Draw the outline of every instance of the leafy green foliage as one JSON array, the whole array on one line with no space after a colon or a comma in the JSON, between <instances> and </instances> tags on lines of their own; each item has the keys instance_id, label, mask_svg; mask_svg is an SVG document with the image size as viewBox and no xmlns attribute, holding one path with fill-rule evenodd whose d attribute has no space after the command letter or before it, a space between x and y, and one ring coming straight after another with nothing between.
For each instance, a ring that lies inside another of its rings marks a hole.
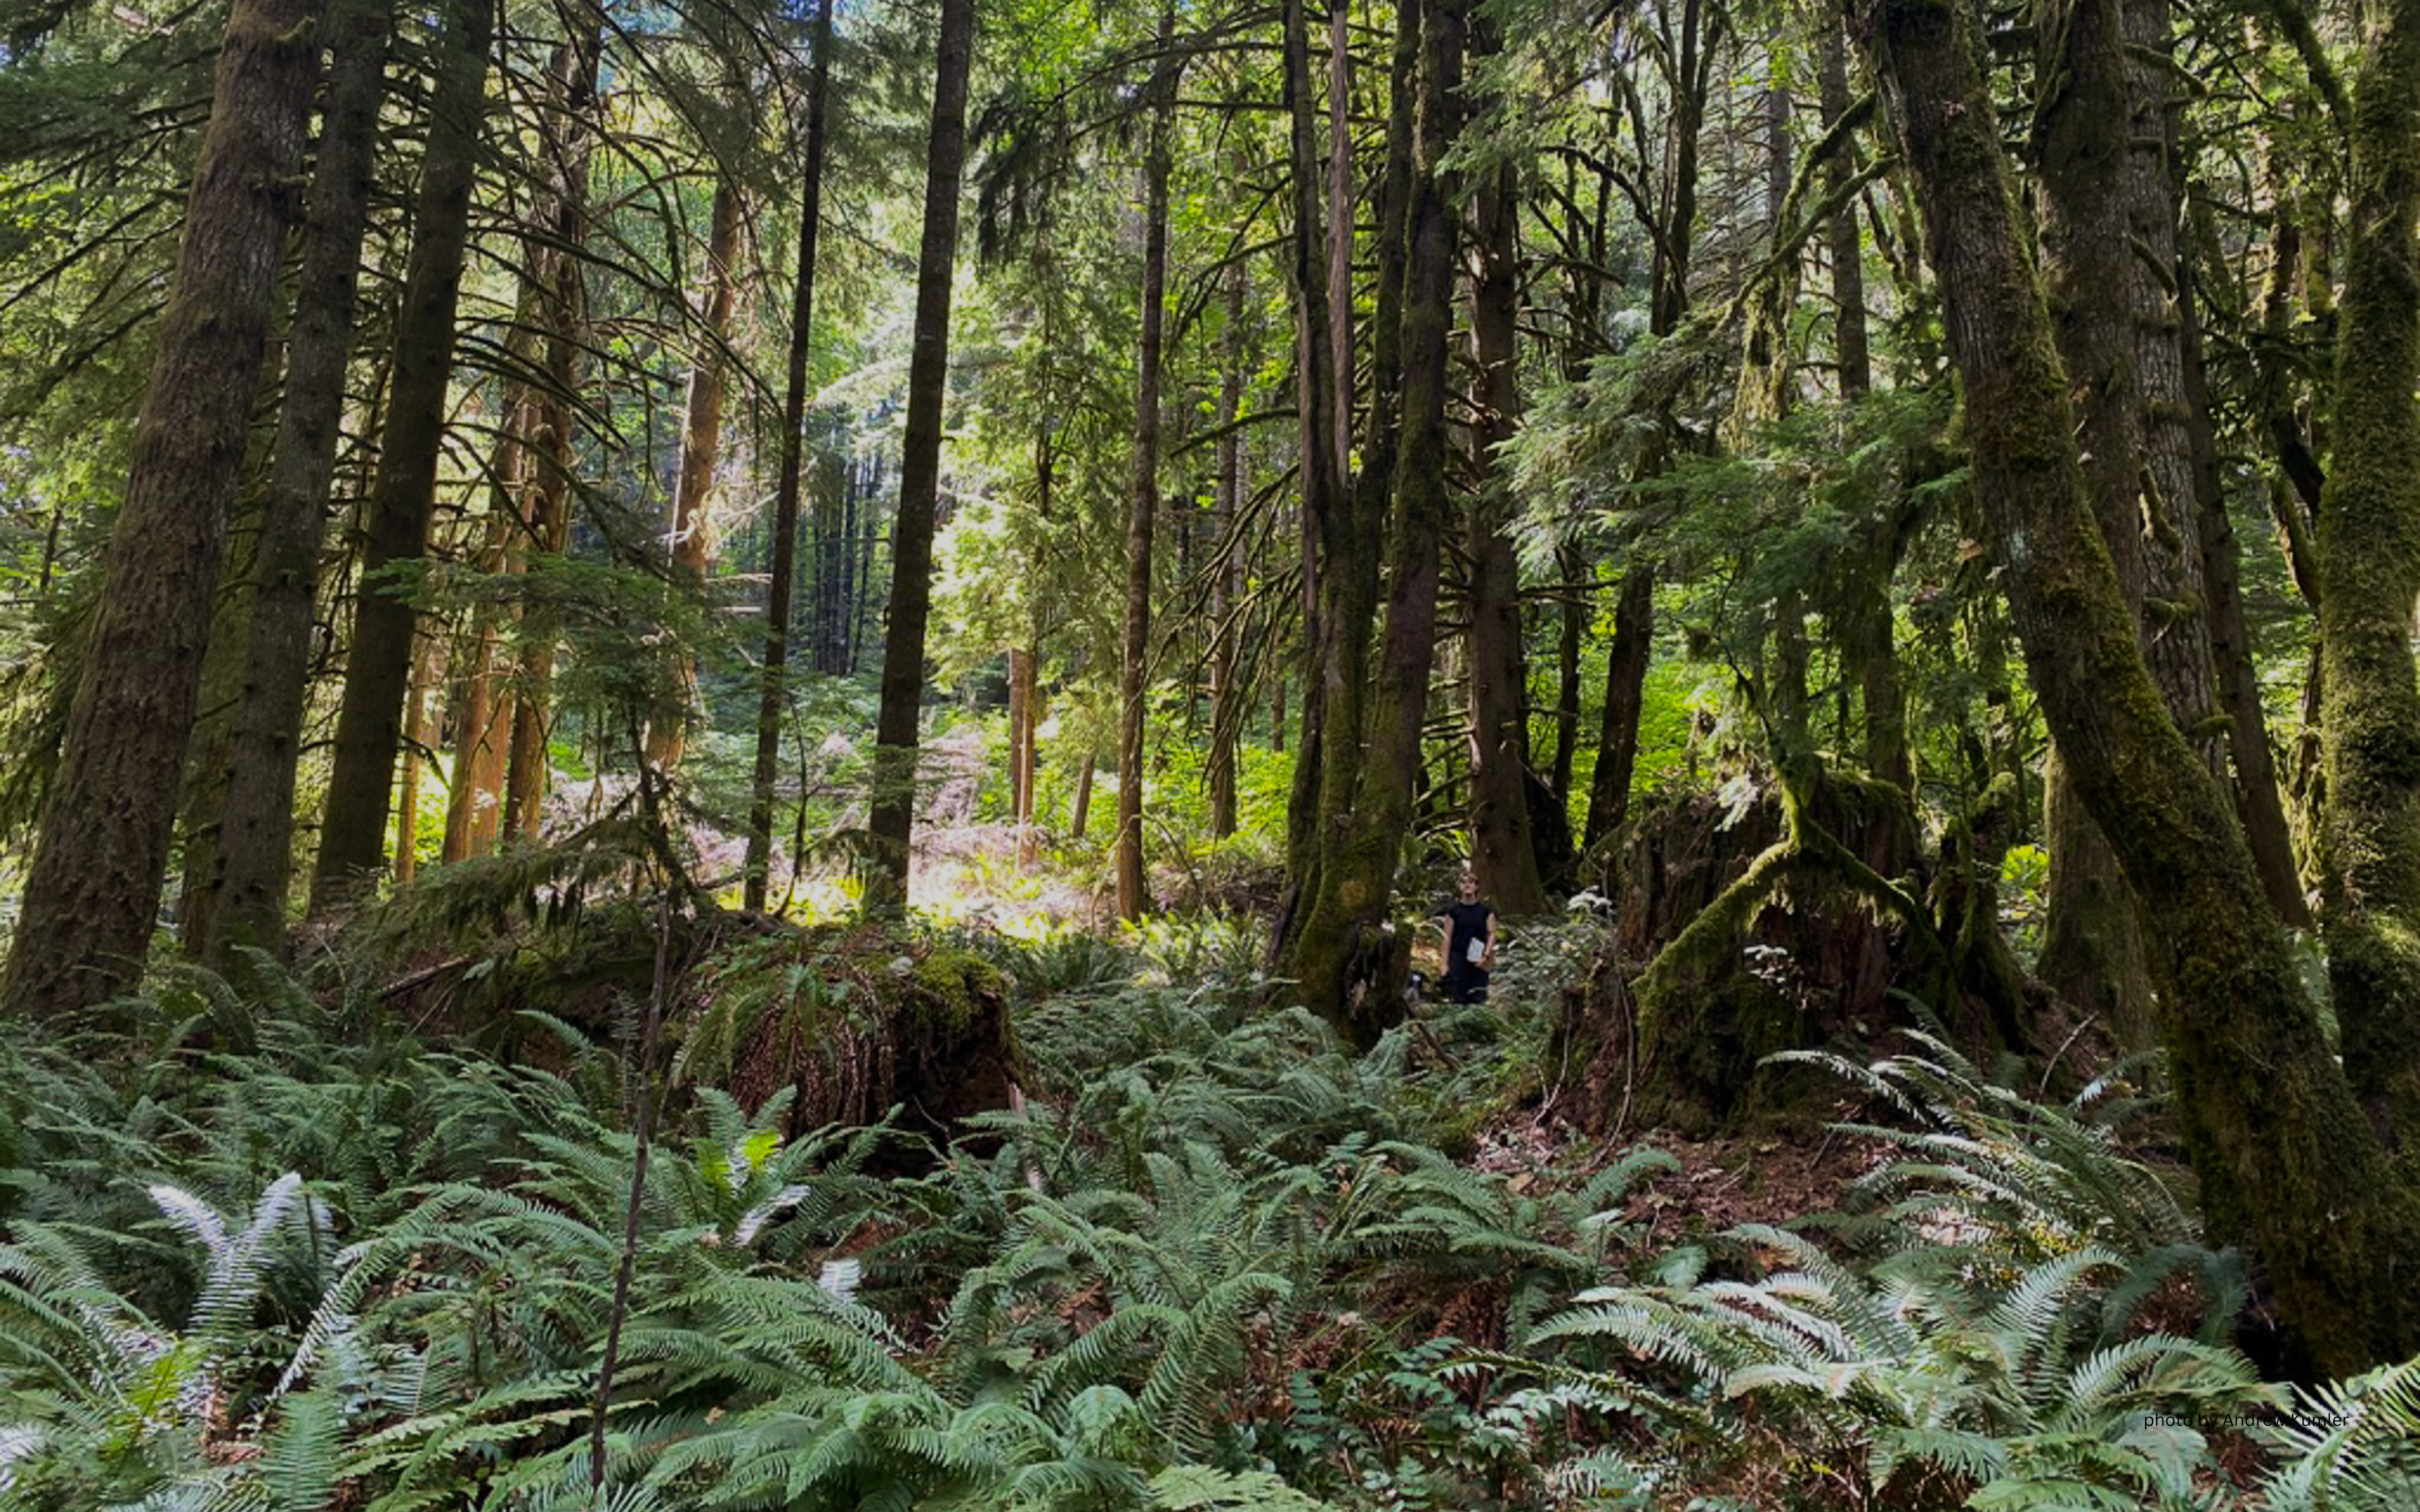
<instances>
[{"instance_id":1,"label":"leafy green foliage","mask_svg":"<svg viewBox=\"0 0 2420 1512\"><path fill-rule=\"evenodd\" d=\"M2408 1505L2416 1403L2411 1366L2289 1399L2222 1343L2232 1262L2199 1250L2189 1210L2082 1110L2116 1104L2108 1088L2061 1110L1990 1087L1940 1046L1850 1072L1913 1123L1861 1128L1900 1147L1834 1255L1804 1235L1753 1225L1658 1256L1643 1251L1629 1197L1673 1161L1638 1149L1586 1176L1513 1184L1456 1164L1431 1142L1467 1087L1402 1033L1356 1059L1308 1014L1254 1011L1246 950L1215 929L1120 947L1080 938L992 948L1016 982L1036 1082L1023 1105L980 1117L922 1174L880 1174L893 1133L790 1128L789 1093L750 1110L709 1084L675 1087L641 1189L630 1293L613 1288L636 1155L627 1126L642 1094L626 1053L533 1017L546 1069L428 1047L382 1026L369 1001L322 1006L260 962L250 994L199 974L169 981L132 1015L160 1047L134 1059L98 1057L20 1026L0 1037L8 1210L0 1247L0 1506L505 1507L1637 1508L1723 1489L1765 1456L1800 1504L2249 1507L2216 1480L2217 1438L2242 1423L2282 1460L2262 1493L2275 1508ZM623 1318L600 1494L589 1488L598 1354L615 1315ZM2160 1280L2200 1277L2203 1338L2157 1331L2182 1304Z\"/></svg>"}]
</instances>

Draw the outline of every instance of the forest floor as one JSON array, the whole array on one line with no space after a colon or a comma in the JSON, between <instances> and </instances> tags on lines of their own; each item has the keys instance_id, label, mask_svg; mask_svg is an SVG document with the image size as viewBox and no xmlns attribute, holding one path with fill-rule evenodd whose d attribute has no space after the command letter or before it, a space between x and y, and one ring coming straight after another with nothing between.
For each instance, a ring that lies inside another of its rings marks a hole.
<instances>
[{"instance_id":1,"label":"forest floor","mask_svg":"<svg viewBox=\"0 0 2420 1512\"><path fill-rule=\"evenodd\" d=\"M1506 1108L1481 1126L1469 1165L1522 1194L1547 1184L1577 1184L1637 1144L1660 1148L1681 1163L1677 1173L1635 1196L1626 1217L1663 1244L1746 1224L1777 1225L1842 1209L1855 1182L1888 1161L1890 1151L1877 1141L1831 1130L1823 1120L1760 1125L1754 1132L1692 1139L1666 1127L1629 1130L1608 1138L1587 1134L1572 1123L1551 1095ZM1113 887L1106 873L1040 848L1033 859L1020 861L1017 826L966 818L970 801L953 812L947 802L919 825L911 890L916 905L940 917L1028 937L1070 930L1116 934ZM1557 951L1544 950L1498 994L1499 1004L1534 1014L1553 1013L1570 980L1556 968ZM1435 981L1442 974L1441 943L1424 932L1414 949L1413 967ZM1525 933L1560 930L1563 921L1551 918L1506 927L1517 949ZM1183 890L1189 879L1162 875L1162 892ZM1256 889L1250 878L1236 883L1241 894L1272 890L1281 878ZM1858 1110L1846 1101L1835 1112L1845 1119Z\"/></svg>"},{"instance_id":2,"label":"forest floor","mask_svg":"<svg viewBox=\"0 0 2420 1512\"><path fill-rule=\"evenodd\" d=\"M1744 1224L1784 1226L1809 1215L1841 1211L1854 1183L1887 1161L1888 1151L1875 1141L1818 1127L1692 1139L1662 1127L1601 1140L1532 1108L1513 1109L1481 1131L1471 1167L1505 1180L1510 1190L1524 1194L1544 1180L1580 1180L1615 1160L1622 1150L1640 1143L1661 1149L1680 1162L1677 1171L1633 1196L1624 1215L1660 1247Z\"/></svg>"}]
</instances>

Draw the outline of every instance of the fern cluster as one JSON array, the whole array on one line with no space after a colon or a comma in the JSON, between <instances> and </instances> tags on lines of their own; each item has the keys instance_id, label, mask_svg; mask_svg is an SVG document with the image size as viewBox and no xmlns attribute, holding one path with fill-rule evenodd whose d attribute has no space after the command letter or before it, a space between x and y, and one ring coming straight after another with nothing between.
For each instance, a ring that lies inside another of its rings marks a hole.
<instances>
[{"instance_id":1,"label":"fern cluster","mask_svg":"<svg viewBox=\"0 0 2420 1512\"><path fill-rule=\"evenodd\" d=\"M1512 1183L1457 1164L1439 1144L1522 1026L1496 1011L1421 1024L1355 1057L1306 1013L1263 1011L1233 940L1167 936L1129 946L981 942L1016 980L1034 1086L939 1149L886 1127L791 1132L788 1093L750 1109L677 1061L673 1087L638 1072L634 1043L601 1043L542 1013L519 1016L523 1062L418 1041L365 995L318 999L257 961L244 991L197 972L170 978L126 1015L137 1037L93 1042L0 1029L0 1506L32 1508L798 1508L1215 1509L1764 1507L1752 1470L1800 1505L2380 1509L2412 1507L2420 1378L2408 1366L2289 1401L2223 1342L2242 1288L2233 1256L2203 1248L2189 1207L2110 1134L2095 1095L2058 1110L1991 1086L1941 1045L1871 1067L1838 1066L1898 1115L1859 1130L1898 1148L1830 1249L1801 1233L1753 1227L1651 1256L1628 1197L1675 1163L1644 1148L1578 1175ZM2227 1434L2269 1445L2280 1466L2256 1495L2223 1481L2213 1441ZM665 1114L644 1165L629 1129L647 1097Z\"/></svg>"}]
</instances>

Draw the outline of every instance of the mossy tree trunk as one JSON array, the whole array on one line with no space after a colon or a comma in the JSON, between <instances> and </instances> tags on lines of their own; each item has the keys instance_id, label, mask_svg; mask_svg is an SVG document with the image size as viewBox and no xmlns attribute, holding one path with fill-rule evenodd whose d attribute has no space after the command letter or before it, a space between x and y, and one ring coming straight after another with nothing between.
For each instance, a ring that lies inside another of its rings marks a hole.
<instances>
[{"instance_id":1,"label":"mossy tree trunk","mask_svg":"<svg viewBox=\"0 0 2420 1512\"><path fill-rule=\"evenodd\" d=\"M1522 410L1518 361L1518 320L1521 294L1518 226L1519 172L1509 161L1482 178L1473 201L1474 237L1471 262L1471 348L1480 371L1475 386L1478 413L1470 431L1481 484L1468 511L1465 545L1469 561L1469 720L1471 860L1484 894L1501 914L1519 918L1544 911L1547 902L1541 872L1562 870L1563 856L1542 857L1530 819L1527 659L1524 653L1518 560L1510 534L1515 501L1500 452L1518 431ZM1502 46L1493 23L1476 19L1470 28L1473 55L1481 58L1498 54Z\"/></svg>"},{"instance_id":2,"label":"mossy tree trunk","mask_svg":"<svg viewBox=\"0 0 2420 1512\"><path fill-rule=\"evenodd\" d=\"M2194 416L2192 441L2211 655L2221 709L2227 720L2226 743L2233 770L2238 813L2268 895L2282 922L2300 930L2313 927L2270 739L2242 591L2241 555L2220 473L2193 280L2179 276L2179 319L2188 409Z\"/></svg>"},{"instance_id":3,"label":"mossy tree trunk","mask_svg":"<svg viewBox=\"0 0 2420 1512\"><path fill-rule=\"evenodd\" d=\"M1418 8L1418 86L1396 97L1396 116L1416 105L1413 150L1404 200L1405 235L1399 332L1391 354L1400 358L1399 431L1390 475L1394 517L1386 537L1387 587L1381 644L1364 694L1362 719L1348 731L1330 703L1314 828L1318 856L1289 920L1281 956L1307 1001L1353 1042L1366 1045L1400 1015L1399 984L1409 941L1388 929L1402 843L1411 823L1435 648L1439 562L1450 510L1446 400L1458 234L1442 166L1461 127L1460 83L1466 20L1460 0L1427 0ZM1366 455L1359 503L1376 493ZM1359 760L1350 760L1346 734L1358 732ZM1399 41L1395 83L1404 84L1404 54Z\"/></svg>"},{"instance_id":4,"label":"mossy tree trunk","mask_svg":"<svg viewBox=\"0 0 2420 1512\"><path fill-rule=\"evenodd\" d=\"M2050 83L2037 119L2042 273L2079 425L2080 467L2100 529L2130 606L2140 614L2147 575L2144 409L2130 291L2138 260L2130 240L2129 73L2119 0L2071 0L2041 32L2039 74ZM2114 855L2090 813L2071 792L2071 768L2054 752L2044 772L2044 827L2049 843L2050 878L2040 973L2058 995L2104 1024L2120 1045L2138 1050L2149 1043L2152 990L2141 928Z\"/></svg>"},{"instance_id":5,"label":"mossy tree trunk","mask_svg":"<svg viewBox=\"0 0 2420 1512\"><path fill-rule=\"evenodd\" d=\"M2190 272L2179 252L2181 178L2173 162L2177 90L2168 0L2119 0L2128 111L2123 192L2128 273L2126 285L2144 458L2140 518L2144 584L2142 634L2150 669L2188 742L2214 773L2226 774L2225 732L2211 645L2194 433L2205 421L2188 386L2183 322L2191 311Z\"/></svg>"},{"instance_id":6,"label":"mossy tree trunk","mask_svg":"<svg viewBox=\"0 0 2420 1512\"><path fill-rule=\"evenodd\" d=\"M54 785L45 805L0 1000L13 1012L40 1016L63 1014L113 996L139 973L161 898L188 736L192 729L229 508L239 486L251 407L266 349L298 162L318 65L317 0L239 0L229 16L159 345L138 414L127 491L107 548L87 652Z\"/></svg>"},{"instance_id":7,"label":"mossy tree trunk","mask_svg":"<svg viewBox=\"0 0 2420 1512\"><path fill-rule=\"evenodd\" d=\"M1386 507L1399 445L1402 317L1406 261L1404 235L1412 176L1415 125L1410 103L1417 71L1421 7L1400 7L1375 256L1377 272L1371 342L1372 392L1361 450L1362 471L1349 486L1339 474L1330 440L1333 354L1322 249L1316 136L1311 110L1308 31L1302 0L1289 0L1286 10L1285 72L1295 219L1290 267L1296 301L1296 396L1301 413L1297 466L1306 548L1305 697L1288 812L1289 882L1272 936L1271 958L1299 975L1311 916L1328 883L1324 869L1342 845L1363 764L1371 676L1371 632L1380 614L1380 565L1386 548ZM1307 999L1318 1007L1323 990L1302 977Z\"/></svg>"},{"instance_id":8,"label":"mossy tree trunk","mask_svg":"<svg viewBox=\"0 0 2420 1512\"><path fill-rule=\"evenodd\" d=\"M1342 586L1326 576L1326 545L1341 531L1345 491L1332 443L1335 385L1318 145L1311 82L1307 0L1286 0L1283 11L1282 91L1287 128L1289 225L1286 268L1294 306L1299 506L1302 544L1305 686L1297 755L1288 810L1289 897L1275 931L1273 951L1281 952L1294 908L1316 858L1319 761L1330 711L1326 699L1331 680L1348 688L1358 687L1357 668L1351 659L1361 641L1337 632L1330 603Z\"/></svg>"},{"instance_id":9,"label":"mossy tree trunk","mask_svg":"<svg viewBox=\"0 0 2420 1512\"><path fill-rule=\"evenodd\" d=\"M1590 1082L1609 1082L1605 1067L1622 1062L1629 1108L1589 1110L1704 1133L1739 1112L1764 1054L1805 1047L1809 1028L1775 993L1741 966L1741 951L1778 892L1791 889L1797 927L1841 943L1808 949L1804 938L1789 941L1794 958L1835 956L1846 970L1819 973L1867 1014L1880 1005L1892 975L1890 962L1844 944L1880 941L1872 919L1893 920L1904 931L1914 989L1945 1005L1957 995L1952 955L1920 900L1884 876L1859 851L1891 866L1913 858L1900 850L1916 827L1904 793L1889 784L1820 773L1809 747L1784 752L1766 824L1778 833L1656 949L1625 1005L1621 995L1583 994L1563 1031L1575 1053L1587 1048ZM1632 906L1643 921L1660 905L1652 886L1625 887L1624 936L1632 932ZM1812 902L1829 896L1852 899L1847 916ZM1670 877L1652 856L1644 869L1660 879ZM1628 1008L1632 1016L1607 1023L1603 1015Z\"/></svg>"},{"instance_id":10,"label":"mossy tree trunk","mask_svg":"<svg viewBox=\"0 0 2420 1512\"><path fill-rule=\"evenodd\" d=\"M2370 1117L2407 1147L2420 1134L2420 691L2412 651L2415 596L2420 598L2420 411L2412 399L2420 370L2420 0L2388 0L2376 8L2354 93L2350 232L2338 327L2333 453L2319 519L2321 716L2326 756L2326 808L2322 841L2322 919L2347 1071Z\"/></svg>"},{"instance_id":11,"label":"mossy tree trunk","mask_svg":"<svg viewBox=\"0 0 2420 1512\"><path fill-rule=\"evenodd\" d=\"M2282 1308L2319 1368L2337 1374L2409 1354L2420 1340L2420 1211L2366 1123L2326 1040L2234 821L2228 795L2178 730L2149 671L2078 462L2072 415L2041 286L2023 250L1972 12L1955 0L1878 0L1861 9L1859 33L1886 95L1912 173L1961 387L1977 491L2044 716L2073 770L2077 794L2109 836L2136 897L2160 918L2161 1031L2181 1099L2198 1111L2191 1152L2223 1231L2239 1225L2258 1246Z\"/></svg>"}]
</instances>

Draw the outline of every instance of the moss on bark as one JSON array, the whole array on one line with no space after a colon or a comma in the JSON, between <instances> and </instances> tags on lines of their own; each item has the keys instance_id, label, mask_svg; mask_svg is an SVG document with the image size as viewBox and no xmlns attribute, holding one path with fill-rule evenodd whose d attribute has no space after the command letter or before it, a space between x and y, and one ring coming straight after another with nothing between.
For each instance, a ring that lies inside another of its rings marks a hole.
<instances>
[{"instance_id":1,"label":"moss on bark","mask_svg":"<svg viewBox=\"0 0 2420 1512\"><path fill-rule=\"evenodd\" d=\"M2040 285L2020 240L1992 100L1979 71L1974 13L1956 0L1875 0L1860 11L1858 31L1887 97L1911 169L1961 386L1978 501L1991 526L2006 588L2047 722L2073 768L2078 794L2111 841L2131 887L2160 921L2161 1027L2182 1106L2194 1114L2189 1153L2206 1181L2262 1196L2242 1214L2286 1313L2318 1367L2340 1374L2408 1354L2420 1340L2420 1207L2391 1167L2336 1063L2218 782L2178 731L2149 671L2079 469L2071 413Z\"/></svg>"},{"instance_id":2,"label":"moss on bark","mask_svg":"<svg viewBox=\"0 0 2420 1512\"><path fill-rule=\"evenodd\" d=\"M2373 1122L2409 1149L2420 1132L2420 689L2411 648L2414 600L2420 594L2420 414L2412 397L2420 370L2420 4L2400 0L2381 8L2354 88L2351 206L2335 382L2335 449L2319 517L2321 717L2328 801L2321 841L2322 918L2346 1069Z\"/></svg>"},{"instance_id":3,"label":"moss on bark","mask_svg":"<svg viewBox=\"0 0 2420 1512\"><path fill-rule=\"evenodd\" d=\"M1580 1067L1588 1093L1580 1118L1594 1126L1667 1124L1697 1132L1771 1109L1792 1094L1761 1061L1776 1052L1877 1035L1900 1015L1889 995L1902 989L1936 1002L1948 989L1949 957L1920 901L1882 869L1903 874L1916 869L1906 840L1915 830L1904 795L1889 783L1843 775L1807 782L1803 800L1776 792L1732 824L1707 799L1687 800L1647 813L1624 851L1623 908L1611 958L1651 957L1635 983L1603 977L1567 1001L1557 1060Z\"/></svg>"}]
</instances>

